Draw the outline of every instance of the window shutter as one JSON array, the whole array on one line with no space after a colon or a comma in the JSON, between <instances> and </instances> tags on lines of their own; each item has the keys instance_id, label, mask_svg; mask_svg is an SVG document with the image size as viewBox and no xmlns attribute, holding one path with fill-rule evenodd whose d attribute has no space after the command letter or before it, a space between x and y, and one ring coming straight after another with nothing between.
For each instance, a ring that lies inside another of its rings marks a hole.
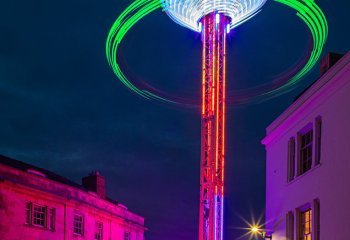
<instances>
[{"instance_id":1,"label":"window shutter","mask_svg":"<svg viewBox=\"0 0 350 240\"><path fill-rule=\"evenodd\" d=\"M301 239L302 236L301 231L302 231L301 224L301 213L299 209L296 209L296 232L295 230L296 238L297 240Z\"/></svg>"},{"instance_id":2,"label":"window shutter","mask_svg":"<svg viewBox=\"0 0 350 240\"><path fill-rule=\"evenodd\" d=\"M44 223L44 227L47 228L48 228L48 207L47 206L45 207L44 220L45 218Z\"/></svg>"},{"instance_id":3,"label":"window shutter","mask_svg":"<svg viewBox=\"0 0 350 240\"><path fill-rule=\"evenodd\" d=\"M290 139L288 143L288 154L287 171L287 182L289 182L294 179L295 175L295 139L294 137Z\"/></svg>"},{"instance_id":4,"label":"window shutter","mask_svg":"<svg viewBox=\"0 0 350 240\"><path fill-rule=\"evenodd\" d=\"M315 126L315 165L316 165L320 164L321 156L321 147L322 129L322 121L321 117L317 117L316 119Z\"/></svg>"},{"instance_id":5,"label":"window shutter","mask_svg":"<svg viewBox=\"0 0 350 240\"><path fill-rule=\"evenodd\" d=\"M26 213L25 211L26 215L26 224L30 224L28 225L32 224L32 204L31 202L27 202L26 205Z\"/></svg>"},{"instance_id":6,"label":"window shutter","mask_svg":"<svg viewBox=\"0 0 350 240\"><path fill-rule=\"evenodd\" d=\"M297 169L296 167L297 172L297 176L300 176L301 174L301 156L300 151L301 153L300 149L301 151L301 135L299 132L297 135L297 151L296 149L297 155Z\"/></svg>"},{"instance_id":7,"label":"window shutter","mask_svg":"<svg viewBox=\"0 0 350 240\"><path fill-rule=\"evenodd\" d=\"M292 213L291 211L287 213L286 218L286 240L294 240L294 218L293 211Z\"/></svg>"},{"instance_id":8,"label":"window shutter","mask_svg":"<svg viewBox=\"0 0 350 240\"><path fill-rule=\"evenodd\" d=\"M314 233L314 240L320 240L320 204L319 199L315 199L313 202L314 208L313 220L314 226L313 225Z\"/></svg>"},{"instance_id":9,"label":"window shutter","mask_svg":"<svg viewBox=\"0 0 350 240\"><path fill-rule=\"evenodd\" d=\"M48 221L49 219L49 229L54 230L55 230L55 209L53 208L49 208Z\"/></svg>"}]
</instances>

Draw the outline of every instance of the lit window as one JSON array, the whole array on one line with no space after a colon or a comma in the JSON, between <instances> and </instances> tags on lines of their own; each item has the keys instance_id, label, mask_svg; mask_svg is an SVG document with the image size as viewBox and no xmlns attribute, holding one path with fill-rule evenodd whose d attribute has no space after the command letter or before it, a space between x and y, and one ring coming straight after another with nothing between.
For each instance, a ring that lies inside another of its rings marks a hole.
<instances>
[{"instance_id":1,"label":"lit window","mask_svg":"<svg viewBox=\"0 0 350 240\"><path fill-rule=\"evenodd\" d=\"M95 238L93 239L98 240L102 240L103 238L103 223L101 222L96 222L95 229Z\"/></svg>"},{"instance_id":2,"label":"lit window","mask_svg":"<svg viewBox=\"0 0 350 240\"><path fill-rule=\"evenodd\" d=\"M35 205L33 207L33 225L38 226L46 227L46 214L47 214L46 210L47 208L43 206Z\"/></svg>"},{"instance_id":3,"label":"lit window","mask_svg":"<svg viewBox=\"0 0 350 240\"><path fill-rule=\"evenodd\" d=\"M296 235L297 233L296 240L320 240L320 219L321 221L320 214L320 203L319 199L315 199L310 203L308 203L302 207L296 210L296 214L297 218L296 223ZM292 233L294 228L290 227L289 230L287 227L287 240L294 239ZM288 214L287 215L287 223L288 221ZM288 238L289 235L292 238ZM292 213L288 213L290 214L292 215ZM288 223L287 226L288 228Z\"/></svg>"},{"instance_id":4,"label":"lit window","mask_svg":"<svg viewBox=\"0 0 350 240\"><path fill-rule=\"evenodd\" d=\"M74 227L73 225L74 230L74 234L80 235L83 236L84 234L84 218L83 216L78 214L74 214Z\"/></svg>"},{"instance_id":5,"label":"lit window","mask_svg":"<svg viewBox=\"0 0 350 240\"><path fill-rule=\"evenodd\" d=\"M299 153L299 175L303 174L312 168L312 158L313 138L313 131L312 129L303 134L300 134L299 139L300 142L299 143L300 148Z\"/></svg>"},{"instance_id":6,"label":"lit window","mask_svg":"<svg viewBox=\"0 0 350 240\"><path fill-rule=\"evenodd\" d=\"M300 231L301 229L300 236L300 240L311 240L312 238L312 212L311 208L308 209L301 212L300 213Z\"/></svg>"},{"instance_id":7,"label":"lit window","mask_svg":"<svg viewBox=\"0 0 350 240\"><path fill-rule=\"evenodd\" d=\"M131 240L131 233L129 232L124 232L124 240Z\"/></svg>"}]
</instances>

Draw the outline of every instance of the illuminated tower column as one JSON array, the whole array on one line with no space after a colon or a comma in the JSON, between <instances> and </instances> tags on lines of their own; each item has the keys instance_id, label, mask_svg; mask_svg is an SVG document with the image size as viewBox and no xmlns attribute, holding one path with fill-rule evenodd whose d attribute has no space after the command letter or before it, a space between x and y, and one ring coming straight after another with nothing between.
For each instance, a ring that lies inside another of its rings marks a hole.
<instances>
[{"instance_id":1,"label":"illuminated tower column","mask_svg":"<svg viewBox=\"0 0 350 240\"><path fill-rule=\"evenodd\" d=\"M223 234L224 178L225 144L225 68L226 46L226 30L229 29L230 18L222 14L210 13L202 18L201 22L202 30L203 51L202 68L202 119L201 142L201 161L200 184L199 240L223 240Z\"/></svg>"},{"instance_id":2,"label":"illuminated tower column","mask_svg":"<svg viewBox=\"0 0 350 240\"><path fill-rule=\"evenodd\" d=\"M201 117L202 121L201 140L200 202L199 221L199 240L223 240L224 177L225 151L225 76L226 38L228 31L242 24L256 15L261 9L267 0L135 0L119 17L113 25L107 38L106 50L108 61L117 77L130 89L136 93L148 99L177 103L176 100L164 98L143 88L139 88L127 79L126 75L122 71L118 63L118 51L121 41L132 26L142 18L151 12L159 8L163 8L170 18L182 26L202 34L203 47L202 96L202 110ZM275 0L297 11L297 15L305 22L310 29L314 38L313 49L309 59L304 67L286 83L271 89L261 95L266 97L275 95L293 86L308 72L317 61L322 51L328 32L327 21L323 13L314 0Z\"/></svg>"}]
</instances>

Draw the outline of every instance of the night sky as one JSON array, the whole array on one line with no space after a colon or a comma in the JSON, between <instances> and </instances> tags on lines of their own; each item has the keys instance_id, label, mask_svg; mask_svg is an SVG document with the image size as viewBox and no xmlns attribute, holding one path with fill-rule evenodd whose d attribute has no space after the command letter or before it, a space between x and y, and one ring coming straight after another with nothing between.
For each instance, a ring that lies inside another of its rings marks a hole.
<instances>
[{"instance_id":1,"label":"night sky","mask_svg":"<svg viewBox=\"0 0 350 240\"><path fill-rule=\"evenodd\" d=\"M39 0L12 0L0 2L0 153L47 169L78 182L92 170L100 170L107 180L107 190L110 196L144 217L149 230L146 234L147 240L193 240L197 238L200 146L200 110L151 102L134 95L117 80L107 63L105 55L105 41L110 27L119 14L130 4L131 0L61 0L57 1ZM260 140L264 137L265 129L293 100L302 90L319 76L318 65L295 90L268 101L229 107L227 119L227 142L225 232L227 239L235 239L246 232L238 229L247 226L241 218L250 221L264 213L265 202L265 152ZM228 75L227 79L229 91L233 89L243 89L268 82L300 61L309 51L311 38L306 26L296 17L293 11L273 1L268 1L262 12L250 21L234 30L229 39L228 50ZM201 44L199 35L177 25L159 10L150 15L134 27L126 37L121 48L122 63L131 78L147 82L165 92L197 96L200 92ZM325 52L330 51L345 53L350 47L350 22L348 18L349 0L318 0L319 4L325 12L329 22L330 32Z\"/></svg>"}]
</instances>

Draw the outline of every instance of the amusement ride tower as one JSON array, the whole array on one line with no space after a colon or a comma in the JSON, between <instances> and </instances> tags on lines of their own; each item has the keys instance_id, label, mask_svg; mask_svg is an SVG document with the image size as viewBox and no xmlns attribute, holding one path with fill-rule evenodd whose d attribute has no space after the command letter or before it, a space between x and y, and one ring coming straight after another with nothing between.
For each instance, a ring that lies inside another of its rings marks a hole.
<instances>
[{"instance_id":1,"label":"amusement ride tower","mask_svg":"<svg viewBox=\"0 0 350 240\"><path fill-rule=\"evenodd\" d=\"M226 89L225 85L226 77L226 38L231 29L254 15L266 1L264 0L191 0L186 1L180 0L167 0L166 9L170 17L182 25L197 31L201 32L203 45L202 54L202 99L201 122L201 141L200 186L199 223L199 240L223 240L224 187L225 145L225 93Z\"/></svg>"},{"instance_id":2,"label":"amusement ride tower","mask_svg":"<svg viewBox=\"0 0 350 240\"><path fill-rule=\"evenodd\" d=\"M121 14L114 23L108 35L106 46L106 53L109 64L121 82L132 91L145 98L164 102L178 104L177 100L160 95L151 88L131 82L123 72L118 62L118 51L121 41L134 24L150 13L158 9L162 9L177 23L201 34L203 43L202 62L201 146L199 229L199 240L223 240L224 187L225 145L225 114L226 88L225 84L226 78L226 38L231 30L256 15L267 0L134 0ZM324 14L314 0L273 0L296 11L299 18L304 22L311 32L313 40L313 47L304 66L285 80L279 81L267 89L262 88L255 97L270 98L292 88L312 69L320 57L328 35L328 25Z\"/></svg>"}]
</instances>

